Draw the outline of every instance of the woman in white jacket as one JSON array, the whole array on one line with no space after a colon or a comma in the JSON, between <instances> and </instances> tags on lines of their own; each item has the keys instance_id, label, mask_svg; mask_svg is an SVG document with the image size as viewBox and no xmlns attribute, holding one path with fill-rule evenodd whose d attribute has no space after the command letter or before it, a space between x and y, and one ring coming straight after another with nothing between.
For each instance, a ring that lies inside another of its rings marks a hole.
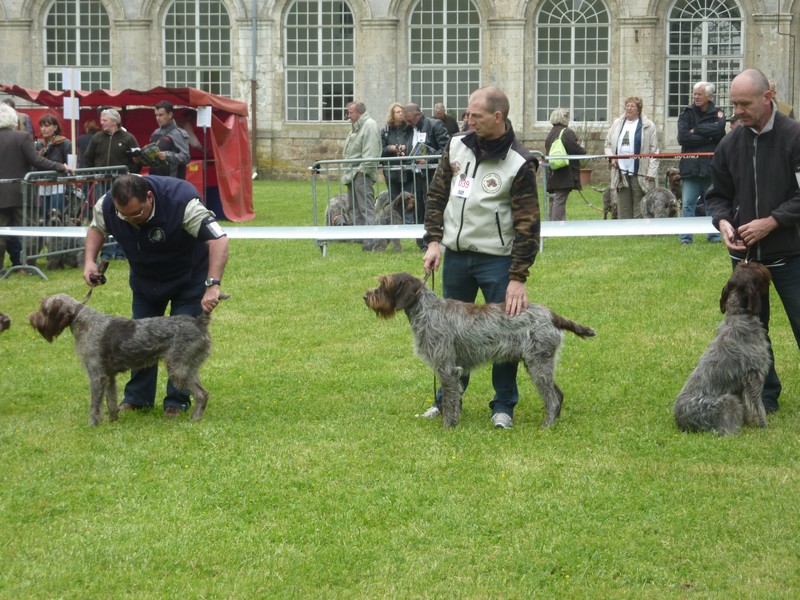
<instances>
[{"instance_id":1,"label":"woman in white jacket","mask_svg":"<svg viewBox=\"0 0 800 600\"><path fill-rule=\"evenodd\" d=\"M612 191L616 196L618 211L618 219L641 218L641 199L650 190L654 188L658 173L658 159L653 157L634 157L630 158L610 158L611 177L610 184ZM605 154L611 156L620 156L644 154L656 154L660 152L656 128L654 123L641 113L643 101L638 97L628 97L625 102L625 113L615 120L606 136L605 145Z\"/></svg>"}]
</instances>

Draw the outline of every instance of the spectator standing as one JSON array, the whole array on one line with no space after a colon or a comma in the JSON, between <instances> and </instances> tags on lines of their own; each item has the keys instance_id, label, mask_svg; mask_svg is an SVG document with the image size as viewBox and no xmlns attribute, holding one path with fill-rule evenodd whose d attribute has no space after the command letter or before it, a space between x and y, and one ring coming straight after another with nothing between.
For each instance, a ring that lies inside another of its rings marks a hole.
<instances>
[{"instance_id":1,"label":"spectator standing","mask_svg":"<svg viewBox=\"0 0 800 600\"><path fill-rule=\"evenodd\" d=\"M110 191L96 203L92 220L85 239L85 261L83 277L87 284L94 286L93 277L99 274L96 257L107 236L112 234L126 253L130 267L129 283L132 291L132 319L163 316L170 305L170 315L198 315L212 312L220 301L220 286L228 256L228 240L213 213L202 205L199 192L190 183L176 178L127 174L116 178ZM158 373L157 365L133 370L119 410L134 410L154 407ZM163 409L165 417L175 416L188 409L190 403L189 392L176 388L169 380Z\"/></svg>"},{"instance_id":2,"label":"spectator standing","mask_svg":"<svg viewBox=\"0 0 800 600\"><path fill-rule=\"evenodd\" d=\"M559 169L548 169L547 174L547 191L549 195L549 217L551 221L566 221L566 203L571 190L581 190L582 186L580 182L580 160L571 158L568 165ZM549 155L553 144L560 136L566 151L569 155L581 155L586 154L586 149L580 143L574 130L568 127L570 120L569 110L564 108L557 108L550 114L550 121L553 126L545 141L545 155Z\"/></svg>"},{"instance_id":3,"label":"spectator standing","mask_svg":"<svg viewBox=\"0 0 800 600\"><path fill-rule=\"evenodd\" d=\"M174 120L174 107L169 101L161 101L154 105L155 118L159 126L152 134L149 142L157 145L160 151L157 155L160 164L150 166L150 174L175 177L186 179L186 167L190 161L189 137L187 132L180 128Z\"/></svg>"},{"instance_id":4,"label":"spectator standing","mask_svg":"<svg viewBox=\"0 0 800 600\"><path fill-rule=\"evenodd\" d=\"M78 136L78 138L76 142L78 155L78 164L82 169L85 165L83 161L83 156L89 143L94 135L101 129L95 120L89 120L84 125L84 133Z\"/></svg>"},{"instance_id":5,"label":"spectator standing","mask_svg":"<svg viewBox=\"0 0 800 600\"><path fill-rule=\"evenodd\" d=\"M654 188L657 179L659 162L655 157L634 157L629 158L610 159L610 186L617 199L619 219L641 218L641 200L645 193ZM657 131L654 123L642 113L643 101L638 97L630 97L625 100L625 112L612 124L605 141L605 154L622 156L659 153L659 147Z\"/></svg>"},{"instance_id":6,"label":"spectator standing","mask_svg":"<svg viewBox=\"0 0 800 600\"><path fill-rule=\"evenodd\" d=\"M381 136L377 123L368 115L364 102L350 102L347 107L349 119L351 123L351 130L346 139L344 145L343 156L345 160L365 159L374 158L376 162L361 162L351 165L350 169L341 177L341 183L346 185L349 201L353 210L354 225L367 225L373 223L375 207L374 198L374 185L377 180L377 160L381 155Z\"/></svg>"},{"instance_id":7,"label":"spectator standing","mask_svg":"<svg viewBox=\"0 0 800 600\"><path fill-rule=\"evenodd\" d=\"M18 130L19 119L15 110L6 103L0 103L0 163L0 180L21 180L31 169L44 170L56 170L63 173L70 172L67 164L54 162L39 155L35 150L31 136L25 131ZM0 227L11 227L28 225L23 220L23 198L21 181L0 183ZM0 271L3 271L4 257L9 237L0 236ZM15 266L20 263L12 261L12 265Z\"/></svg>"},{"instance_id":8,"label":"spectator standing","mask_svg":"<svg viewBox=\"0 0 800 600\"><path fill-rule=\"evenodd\" d=\"M42 146L38 153L45 158L60 164L68 164L68 158L72 151L72 142L62 135L59 121L55 114L47 113L40 118L38 122L42 139ZM43 216L49 215L51 209L57 209L60 213L64 207L64 184L42 187L40 199Z\"/></svg>"},{"instance_id":9,"label":"spectator standing","mask_svg":"<svg viewBox=\"0 0 800 600\"><path fill-rule=\"evenodd\" d=\"M440 155L444 150L450 139L446 129L440 121L426 117L416 103L409 103L404 106L404 118L408 127L407 131L406 144L409 153L420 150L416 155L423 156L427 154ZM414 176L415 216L415 223L423 223L425 216L425 200L429 183L433 174L433 168L429 169L429 161L421 157L418 161ZM417 245L424 250L423 240L417 240Z\"/></svg>"},{"instance_id":10,"label":"spectator standing","mask_svg":"<svg viewBox=\"0 0 800 600\"><path fill-rule=\"evenodd\" d=\"M702 153L713 152L725 134L726 121L724 113L713 104L714 85L706 82L698 82L693 86L692 103L683 110L678 120L678 132L677 141L681 146L681 153ZM682 157L679 164L682 188L682 217L695 217L699 202L704 206L705 191L711 183L710 173L711 157ZM693 234L680 234L679 239L681 244L690 244L693 240ZM720 242L720 235L711 233L707 235L708 242Z\"/></svg>"},{"instance_id":11,"label":"spectator standing","mask_svg":"<svg viewBox=\"0 0 800 600\"><path fill-rule=\"evenodd\" d=\"M800 123L777 111L766 76L756 69L747 69L732 80L729 97L742 124L728 134L719 145L712 160L711 171L712 184L706 195L707 208L728 249L734 265L742 260L753 260L761 263L770 270L775 290L782 302L796 341L800 345L800 200ZM777 411L782 385L775 369L772 348L770 341L771 365L764 384L762 399L766 412ZM770 311L770 295L768 290L761 297L760 321L769 333Z\"/></svg>"},{"instance_id":12,"label":"spectator standing","mask_svg":"<svg viewBox=\"0 0 800 600\"><path fill-rule=\"evenodd\" d=\"M405 122L402 104L395 102L390 105L387 116L387 120L381 129L382 157L405 157L407 152L406 141L406 131L407 127ZM408 192L413 194L413 174L408 164L397 161L385 163L383 171L390 198L395 198L400 192ZM415 215L406 215L409 219L413 219Z\"/></svg>"},{"instance_id":13,"label":"spectator standing","mask_svg":"<svg viewBox=\"0 0 800 600\"><path fill-rule=\"evenodd\" d=\"M443 103L437 103L434 107L434 118L441 121L447 131L449 136L452 136L460 131L459 125L455 118L447 112Z\"/></svg>"},{"instance_id":14,"label":"spectator standing","mask_svg":"<svg viewBox=\"0 0 800 600\"><path fill-rule=\"evenodd\" d=\"M508 120L509 102L504 92L495 86L475 90L469 100L471 132L452 137L439 163L428 193L425 225L427 250L422 261L426 272L438 269L442 258L442 246L446 247L442 277L444 297L473 303L480 289L487 303L505 303L507 315L516 316L527 307L526 280L539 248L540 220L535 173L537 162L518 141ZM497 428L512 428L514 408L519 398L516 380L518 363L495 363L491 372L495 395L490 404L493 425ZM440 415L441 396L423 416L430 418ZM462 381L466 390L468 380L466 376Z\"/></svg>"},{"instance_id":15,"label":"spectator standing","mask_svg":"<svg viewBox=\"0 0 800 600\"><path fill-rule=\"evenodd\" d=\"M777 99L777 95L776 82L773 80L769 80L770 92L772 93L772 97L776 104L778 112L782 113L790 118L794 119L794 111L792 106L787 103L782 102Z\"/></svg>"},{"instance_id":16,"label":"spectator standing","mask_svg":"<svg viewBox=\"0 0 800 600\"><path fill-rule=\"evenodd\" d=\"M35 135L33 124L28 114L16 111L16 102L11 98L6 98L2 102L14 109L17 114L18 120L17 129L20 130L25 131L30 135L31 139L34 139Z\"/></svg>"},{"instance_id":17,"label":"spectator standing","mask_svg":"<svg viewBox=\"0 0 800 600\"><path fill-rule=\"evenodd\" d=\"M133 135L121 128L121 118L117 110L111 108L102 110L100 118L101 130L92 137L83 156L83 163L86 168L124 165L131 172L138 172L140 167L133 157L133 151L138 148L138 143Z\"/></svg>"}]
</instances>

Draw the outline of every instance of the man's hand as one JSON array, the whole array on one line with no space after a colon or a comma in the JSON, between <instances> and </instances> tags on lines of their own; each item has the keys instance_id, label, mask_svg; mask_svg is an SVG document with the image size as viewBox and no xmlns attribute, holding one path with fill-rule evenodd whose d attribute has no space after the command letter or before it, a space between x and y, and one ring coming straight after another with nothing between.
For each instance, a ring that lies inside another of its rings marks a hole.
<instances>
[{"instance_id":1,"label":"man's hand","mask_svg":"<svg viewBox=\"0 0 800 600\"><path fill-rule=\"evenodd\" d=\"M728 249L734 252L742 253L746 252L746 246L742 240L738 236L736 230L731 223L725 220L720 220L719 227L722 239Z\"/></svg>"},{"instance_id":2,"label":"man's hand","mask_svg":"<svg viewBox=\"0 0 800 600\"><path fill-rule=\"evenodd\" d=\"M773 231L778 228L778 222L771 216L760 219L756 219L739 227L738 234L744 244L748 247L752 246L769 235Z\"/></svg>"},{"instance_id":3,"label":"man's hand","mask_svg":"<svg viewBox=\"0 0 800 600\"><path fill-rule=\"evenodd\" d=\"M434 241L428 244L428 248L423 258L423 264L426 275L433 271L438 270L441 262L441 251L439 243Z\"/></svg>"},{"instance_id":4,"label":"man's hand","mask_svg":"<svg viewBox=\"0 0 800 600\"><path fill-rule=\"evenodd\" d=\"M205 314L210 314L219 303L220 301L220 286L214 285L207 288L201 301L201 305L202 309Z\"/></svg>"},{"instance_id":5,"label":"man's hand","mask_svg":"<svg viewBox=\"0 0 800 600\"><path fill-rule=\"evenodd\" d=\"M528 307L528 302L526 288L526 283L515 280L510 280L507 289L505 299L506 313L510 316L517 316Z\"/></svg>"}]
</instances>

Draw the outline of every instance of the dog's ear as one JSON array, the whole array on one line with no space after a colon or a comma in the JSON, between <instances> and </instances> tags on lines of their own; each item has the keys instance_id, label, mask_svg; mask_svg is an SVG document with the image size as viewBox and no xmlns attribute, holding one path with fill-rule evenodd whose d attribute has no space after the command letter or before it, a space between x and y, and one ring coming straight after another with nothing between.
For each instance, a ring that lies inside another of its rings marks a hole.
<instances>
[{"instance_id":1,"label":"dog's ear","mask_svg":"<svg viewBox=\"0 0 800 600\"><path fill-rule=\"evenodd\" d=\"M400 309L404 309L413 305L418 301L418 292L424 284L420 279L414 277L408 273L402 273L392 277L395 290L394 296L395 308Z\"/></svg>"},{"instance_id":2,"label":"dog's ear","mask_svg":"<svg viewBox=\"0 0 800 600\"><path fill-rule=\"evenodd\" d=\"M721 313L725 314L728 300L730 293L730 283L726 283L722 290L720 301L720 307Z\"/></svg>"}]
</instances>

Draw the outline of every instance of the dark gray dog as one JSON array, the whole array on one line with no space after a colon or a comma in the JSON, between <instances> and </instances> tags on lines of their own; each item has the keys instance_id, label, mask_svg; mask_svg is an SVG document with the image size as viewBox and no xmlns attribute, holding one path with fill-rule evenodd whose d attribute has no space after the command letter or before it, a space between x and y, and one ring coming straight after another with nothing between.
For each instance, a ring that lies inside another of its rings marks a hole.
<instances>
[{"instance_id":1,"label":"dark gray dog","mask_svg":"<svg viewBox=\"0 0 800 600\"><path fill-rule=\"evenodd\" d=\"M41 299L39 311L32 313L29 318L30 323L50 343L69 326L73 334L76 350L82 361L89 378L91 395L90 425L97 425L101 420L101 402L105 394L111 422L118 418L117 392L115 378L116 374L135 368L144 368L164 359L171 380L177 387L188 390L195 397L194 421L201 420L209 395L200 382L199 369L210 354L212 342L207 328L211 318L204 314L196 318L185 315L149 318L134 320L106 315L87 307L68 295L59 294Z\"/></svg>"},{"instance_id":2,"label":"dark gray dog","mask_svg":"<svg viewBox=\"0 0 800 600\"><path fill-rule=\"evenodd\" d=\"M377 225L402 225L405 221L404 216L415 216L415 197L410 193L406 192L402 192L397 195L389 202L389 192L384 190L376 198L375 221ZM391 241L393 251L402 251L402 246L399 239L376 239L369 242L365 248L371 251L385 251Z\"/></svg>"},{"instance_id":3,"label":"dark gray dog","mask_svg":"<svg viewBox=\"0 0 800 600\"><path fill-rule=\"evenodd\" d=\"M10 328L11 324L11 320L8 316L1 312L0 313L0 333Z\"/></svg>"},{"instance_id":4,"label":"dark gray dog","mask_svg":"<svg viewBox=\"0 0 800 600\"><path fill-rule=\"evenodd\" d=\"M669 189L657 187L646 193L642 199L640 205L642 218L670 218L677 217L679 213L679 204L674 194Z\"/></svg>"},{"instance_id":5,"label":"dark gray dog","mask_svg":"<svg viewBox=\"0 0 800 600\"><path fill-rule=\"evenodd\" d=\"M722 291L720 306L725 318L718 328L716 337L703 355L675 401L674 417L679 429L686 431L716 430L721 435L736 433L742 424L750 424L762 427L767 427L766 415L762 400L764 381L770 362L766 332L759 319L761 307L760 296L767 293L771 279L770 271L760 263L740 262Z\"/></svg>"},{"instance_id":6,"label":"dark gray dog","mask_svg":"<svg viewBox=\"0 0 800 600\"><path fill-rule=\"evenodd\" d=\"M364 297L366 304L380 317L391 318L397 310L404 310L409 320L414 337L415 353L434 370L442 383L442 410L444 428L456 425L460 417L461 375L466 376L472 368L491 362L512 362L523 361L533 382L543 399L546 413L545 426L553 424L560 414L564 395L553 380L558 351L563 339L563 330L568 330L583 338L594 336L595 331L558 315L543 305L531 304L518 317L507 316L503 304L477 305L439 297L420 280L407 273L380 276L379 287L367 291Z\"/></svg>"}]
</instances>

